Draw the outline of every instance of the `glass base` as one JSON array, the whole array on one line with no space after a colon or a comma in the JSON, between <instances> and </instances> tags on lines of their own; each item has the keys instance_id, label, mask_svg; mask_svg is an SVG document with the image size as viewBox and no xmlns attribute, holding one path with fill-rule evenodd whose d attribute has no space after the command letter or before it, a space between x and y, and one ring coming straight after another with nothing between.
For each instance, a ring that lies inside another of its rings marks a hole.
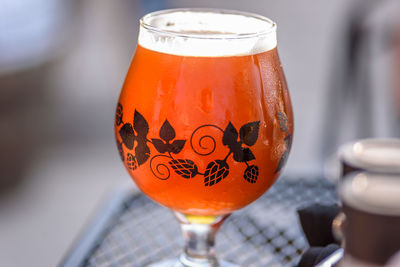
<instances>
[{"instance_id":1,"label":"glass base","mask_svg":"<svg viewBox=\"0 0 400 267\"><path fill-rule=\"evenodd\" d=\"M240 266L229 262L223 261L219 261L219 264L217 265L210 265L206 263L205 264L199 263L198 263L195 265L187 266L182 264L179 260L175 259L170 259L168 260L161 261L159 262L153 263L147 266L148 267L240 267Z\"/></svg>"},{"instance_id":2,"label":"glass base","mask_svg":"<svg viewBox=\"0 0 400 267\"><path fill-rule=\"evenodd\" d=\"M237 265L224 261L218 261L214 252L215 236L221 225L229 215L211 216L203 216L183 214L178 212L174 212L180 224L183 233L185 244L182 254L178 258L166 260L148 265L148 267L238 267Z\"/></svg>"}]
</instances>

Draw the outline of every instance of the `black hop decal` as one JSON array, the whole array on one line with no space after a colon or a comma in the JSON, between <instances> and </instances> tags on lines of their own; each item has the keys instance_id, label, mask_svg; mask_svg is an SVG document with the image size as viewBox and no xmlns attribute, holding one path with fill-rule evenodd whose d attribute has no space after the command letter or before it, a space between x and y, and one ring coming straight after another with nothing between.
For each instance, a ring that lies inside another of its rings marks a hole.
<instances>
[{"instance_id":1,"label":"black hop decal","mask_svg":"<svg viewBox=\"0 0 400 267\"><path fill-rule=\"evenodd\" d=\"M121 104L119 103L118 102L115 118L115 123L118 127L121 123L122 125L123 119L123 108Z\"/></svg>"},{"instance_id":2,"label":"black hop decal","mask_svg":"<svg viewBox=\"0 0 400 267\"><path fill-rule=\"evenodd\" d=\"M229 173L229 167L227 163L225 161L221 160L216 160L209 163L206 168L204 175L205 178L204 181L205 186L211 186L218 183L219 182L226 177Z\"/></svg>"},{"instance_id":3,"label":"black hop decal","mask_svg":"<svg viewBox=\"0 0 400 267\"><path fill-rule=\"evenodd\" d=\"M135 110L133 122L133 129L136 131L137 135L135 136L135 140L137 143L137 145L135 149L135 155L138 166L143 164L147 161L150 156L150 150L148 146L147 145L147 135L149 131L149 127L147 122L143 115L136 110Z\"/></svg>"},{"instance_id":4,"label":"black hop decal","mask_svg":"<svg viewBox=\"0 0 400 267\"><path fill-rule=\"evenodd\" d=\"M256 122L251 122L243 125L240 129L240 140L245 144L249 146L253 146L256 142L258 138L259 128L259 121L254 121Z\"/></svg>"},{"instance_id":5,"label":"black hop decal","mask_svg":"<svg viewBox=\"0 0 400 267\"><path fill-rule=\"evenodd\" d=\"M120 157L123 162L124 160L124 155L122 146L122 142L117 141L117 146Z\"/></svg>"},{"instance_id":6,"label":"black hop decal","mask_svg":"<svg viewBox=\"0 0 400 267\"><path fill-rule=\"evenodd\" d=\"M150 150L147 144L147 135L149 131L149 127L147 122L143 116L139 112L135 110L133 124L127 123L124 124L119 131L123 143L128 149L132 150L136 142L135 153L135 159L138 165L144 164L150 156Z\"/></svg>"},{"instance_id":7,"label":"black hop decal","mask_svg":"<svg viewBox=\"0 0 400 267\"><path fill-rule=\"evenodd\" d=\"M277 112L279 126L282 132L287 132L288 130L288 121L287 117L284 113L280 112Z\"/></svg>"},{"instance_id":8,"label":"black hop decal","mask_svg":"<svg viewBox=\"0 0 400 267\"><path fill-rule=\"evenodd\" d=\"M292 135L290 134L288 135L284 138L284 140L287 150L290 150L292 145Z\"/></svg>"},{"instance_id":9,"label":"black hop decal","mask_svg":"<svg viewBox=\"0 0 400 267\"><path fill-rule=\"evenodd\" d=\"M142 142L138 141L138 144L135 149L135 153L137 161L138 164L141 165L145 163L150 156L150 149L144 141Z\"/></svg>"},{"instance_id":10,"label":"black hop decal","mask_svg":"<svg viewBox=\"0 0 400 267\"><path fill-rule=\"evenodd\" d=\"M234 160L238 162L246 162L255 159L255 157L250 149L246 147L245 148L241 147L241 148L234 152L233 155Z\"/></svg>"},{"instance_id":11,"label":"black hop decal","mask_svg":"<svg viewBox=\"0 0 400 267\"><path fill-rule=\"evenodd\" d=\"M170 141L175 138L176 134L174 129L167 120L165 120L161 128L160 127L159 136L165 141Z\"/></svg>"},{"instance_id":12,"label":"black hop decal","mask_svg":"<svg viewBox=\"0 0 400 267\"><path fill-rule=\"evenodd\" d=\"M154 146L159 153L164 153L168 152L169 153L178 154L183 148L185 144L186 140L174 140L171 144L170 141L171 141L175 138L176 134L174 129L168 121L169 120L165 120L161 128L160 127L159 135L161 139L153 138L151 139Z\"/></svg>"},{"instance_id":13,"label":"black hop decal","mask_svg":"<svg viewBox=\"0 0 400 267\"><path fill-rule=\"evenodd\" d=\"M123 125L119 131L122 141L128 149L133 149L135 139L136 139L135 133L134 133L132 125L129 123L127 123Z\"/></svg>"},{"instance_id":14,"label":"black hop decal","mask_svg":"<svg viewBox=\"0 0 400 267\"><path fill-rule=\"evenodd\" d=\"M198 170L197 166L193 161L186 159L179 159L175 160L175 159L169 162L169 163L173 169L176 173L184 178L188 179L192 178L198 174Z\"/></svg>"},{"instance_id":15,"label":"black hop decal","mask_svg":"<svg viewBox=\"0 0 400 267\"><path fill-rule=\"evenodd\" d=\"M139 113L136 109L134 113L133 127L134 129L137 133L137 138L142 139L146 139L147 135L149 131L149 127L147 122L141 113Z\"/></svg>"},{"instance_id":16,"label":"black hop decal","mask_svg":"<svg viewBox=\"0 0 400 267\"><path fill-rule=\"evenodd\" d=\"M256 142L258 138L259 126L259 121L254 121L256 122L251 122L244 125L240 128L239 133L230 121L228 125L224 131L223 138L223 144L229 148L233 154L234 160L238 162L246 162L255 159L255 157L250 148L244 147L243 148L242 144L249 146L253 146Z\"/></svg>"},{"instance_id":17,"label":"black hop decal","mask_svg":"<svg viewBox=\"0 0 400 267\"><path fill-rule=\"evenodd\" d=\"M287 149L283 154L281 158L275 171L275 173L276 173L280 172L286 163L286 162L288 158L289 152Z\"/></svg>"},{"instance_id":18,"label":"black hop decal","mask_svg":"<svg viewBox=\"0 0 400 267\"><path fill-rule=\"evenodd\" d=\"M244 173L244 179L250 183L255 183L257 180L259 174L259 170L258 166L254 165L251 165L247 167Z\"/></svg>"},{"instance_id":19,"label":"black hop decal","mask_svg":"<svg viewBox=\"0 0 400 267\"><path fill-rule=\"evenodd\" d=\"M136 158L130 153L128 153L126 161L127 167L132 170L134 170L138 167Z\"/></svg>"},{"instance_id":20,"label":"black hop decal","mask_svg":"<svg viewBox=\"0 0 400 267\"><path fill-rule=\"evenodd\" d=\"M219 130L223 133L222 142L229 150L226 156L223 160L215 160L209 163L203 173L198 171L198 167L191 159L174 159L173 154L179 154L183 149L186 143L185 139L178 139L175 130L168 120L166 119L159 130L159 138L148 138L149 130L149 125L144 116L136 110L135 110L132 122L124 122L123 117L123 106L118 102L115 118L115 123L118 128L118 132L121 139L117 141L117 145L121 159L125 162L126 167L131 170L135 170L145 163L151 156L151 152L148 143L151 143L160 154L152 157L150 161L150 167L154 175L160 179L165 180L170 177L171 169L178 175L186 179L190 179L198 175L204 176L204 186L212 186L218 183L228 176L229 172L229 167L227 160L232 153L233 161L245 163L247 167L244 173L244 179L250 183L254 183L258 180L259 170L258 166L254 165L249 166L248 162L254 160L255 156L250 148L257 142L261 122L257 121L246 123L237 130L230 121L224 130L217 126L209 124L198 127L195 132L201 128L210 126ZM200 138L199 145L203 149L203 140L212 140L214 147L210 153L206 154L195 152L200 155L208 155L214 151L216 143L215 139L209 135L205 135ZM287 119L285 114L278 112L279 124L282 131L285 124L287 129ZM280 171L286 160L288 152L285 152L277 168L276 172ZM161 157L168 158L168 162L156 163L151 164L155 159ZM285 138L286 148L290 150L291 140L291 134ZM190 143L194 151L192 142L193 134L190 139Z\"/></svg>"},{"instance_id":21,"label":"black hop decal","mask_svg":"<svg viewBox=\"0 0 400 267\"><path fill-rule=\"evenodd\" d=\"M292 144L292 135L290 134L288 134L284 139L285 144L286 148L286 149L281 158L279 162L276 171L275 169L275 173L276 173L280 172L286 163L288 158L289 152L291 148Z\"/></svg>"}]
</instances>

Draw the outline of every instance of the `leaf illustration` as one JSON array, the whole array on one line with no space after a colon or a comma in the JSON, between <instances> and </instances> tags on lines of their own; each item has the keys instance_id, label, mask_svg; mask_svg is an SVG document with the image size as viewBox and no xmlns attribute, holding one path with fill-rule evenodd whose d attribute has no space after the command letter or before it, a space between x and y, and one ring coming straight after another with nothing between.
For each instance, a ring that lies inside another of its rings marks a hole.
<instances>
[{"instance_id":1,"label":"leaf illustration","mask_svg":"<svg viewBox=\"0 0 400 267\"><path fill-rule=\"evenodd\" d=\"M160 139L151 139L152 141L152 143L156 149L159 153L164 153L168 152L168 145L165 143Z\"/></svg>"},{"instance_id":2,"label":"leaf illustration","mask_svg":"<svg viewBox=\"0 0 400 267\"><path fill-rule=\"evenodd\" d=\"M259 173L259 169L258 166L254 165L251 165L247 167L244 173L244 179L250 183L255 183L257 181Z\"/></svg>"},{"instance_id":3,"label":"leaf illustration","mask_svg":"<svg viewBox=\"0 0 400 267\"><path fill-rule=\"evenodd\" d=\"M223 144L229 147L229 148L235 144L238 143L238 133L236 129L230 121L229 123L225 130L224 129L223 137L223 141L222 139Z\"/></svg>"},{"instance_id":4,"label":"leaf illustration","mask_svg":"<svg viewBox=\"0 0 400 267\"><path fill-rule=\"evenodd\" d=\"M168 146L170 146L169 150L170 150L169 152L176 154L178 154L183 148L185 144L186 140L175 140Z\"/></svg>"},{"instance_id":5,"label":"leaf illustration","mask_svg":"<svg viewBox=\"0 0 400 267\"><path fill-rule=\"evenodd\" d=\"M255 144L258 138L259 128L260 121L256 121L245 124L241 127L239 132L240 134L240 140L245 144L249 146L251 146Z\"/></svg>"},{"instance_id":6,"label":"leaf illustration","mask_svg":"<svg viewBox=\"0 0 400 267\"><path fill-rule=\"evenodd\" d=\"M247 161L245 162L255 159L255 157L251 150L248 148L244 148L243 151L244 157L244 161Z\"/></svg>"},{"instance_id":7,"label":"leaf illustration","mask_svg":"<svg viewBox=\"0 0 400 267\"><path fill-rule=\"evenodd\" d=\"M175 138L175 131L173 127L172 127L168 121L169 120L165 120L165 121L161 127L160 130L159 135L161 138L162 139L167 142Z\"/></svg>"},{"instance_id":8,"label":"leaf illustration","mask_svg":"<svg viewBox=\"0 0 400 267\"><path fill-rule=\"evenodd\" d=\"M287 117L284 113L280 112L277 112L278 118L278 120L279 126L282 132L287 132L288 130L288 121Z\"/></svg>"},{"instance_id":9,"label":"leaf illustration","mask_svg":"<svg viewBox=\"0 0 400 267\"><path fill-rule=\"evenodd\" d=\"M186 159L176 159L178 160L173 160L169 162L169 163L175 172L176 173L184 178L188 179L192 178L198 174L198 170L197 166L193 161Z\"/></svg>"},{"instance_id":10,"label":"leaf illustration","mask_svg":"<svg viewBox=\"0 0 400 267\"><path fill-rule=\"evenodd\" d=\"M138 136L142 138L146 138L147 134L148 134L149 128L148 124L144 117L136 110L135 110L133 123L133 127L136 132L137 132Z\"/></svg>"},{"instance_id":11,"label":"leaf illustration","mask_svg":"<svg viewBox=\"0 0 400 267\"><path fill-rule=\"evenodd\" d=\"M229 174L229 166L225 161L221 160L216 160L209 163L206 168L204 176L205 177L204 182L205 186L211 186L218 183L223 179Z\"/></svg>"},{"instance_id":12,"label":"leaf illustration","mask_svg":"<svg viewBox=\"0 0 400 267\"><path fill-rule=\"evenodd\" d=\"M255 157L251 150L248 148L243 148L241 147L240 149L233 152L233 157L235 161L240 162L246 162L255 159Z\"/></svg>"},{"instance_id":13,"label":"leaf illustration","mask_svg":"<svg viewBox=\"0 0 400 267\"><path fill-rule=\"evenodd\" d=\"M277 173L281 171L285 164L287 160L289 152L286 150L283 154L274 173Z\"/></svg>"},{"instance_id":14,"label":"leaf illustration","mask_svg":"<svg viewBox=\"0 0 400 267\"><path fill-rule=\"evenodd\" d=\"M225 130L224 131L223 136L223 140L222 140L224 145L228 146L228 147L235 156L236 153L238 159L243 157L239 156L242 155L242 146L240 142L238 140L238 133L236 129L230 121L229 123Z\"/></svg>"},{"instance_id":15,"label":"leaf illustration","mask_svg":"<svg viewBox=\"0 0 400 267\"><path fill-rule=\"evenodd\" d=\"M133 147L135 139L135 135L131 124L129 123L127 123L123 125L119 131L122 141L128 149L133 149Z\"/></svg>"},{"instance_id":16,"label":"leaf illustration","mask_svg":"<svg viewBox=\"0 0 400 267\"><path fill-rule=\"evenodd\" d=\"M140 165L141 165L147 161L147 160L150 156L150 150L146 143L147 142L138 142L138 144L135 149L136 160L139 166Z\"/></svg>"}]
</instances>

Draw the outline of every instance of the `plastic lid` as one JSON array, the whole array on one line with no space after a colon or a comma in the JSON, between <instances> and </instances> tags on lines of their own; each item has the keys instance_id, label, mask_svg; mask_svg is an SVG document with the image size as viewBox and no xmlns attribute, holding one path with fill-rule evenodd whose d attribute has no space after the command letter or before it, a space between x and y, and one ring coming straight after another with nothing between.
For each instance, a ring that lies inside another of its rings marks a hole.
<instances>
[{"instance_id":1,"label":"plastic lid","mask_svg":"<svg viewBox=\"0 0 400 267\"><path fill-rule=\"evenodd\" d=\"M366 139L346 144L341 147L339 151L339 157L348 164L354 167L370 171L388 173L395 173L400 174L400 139L396 139Z\"/></svg>"}]
</instances>

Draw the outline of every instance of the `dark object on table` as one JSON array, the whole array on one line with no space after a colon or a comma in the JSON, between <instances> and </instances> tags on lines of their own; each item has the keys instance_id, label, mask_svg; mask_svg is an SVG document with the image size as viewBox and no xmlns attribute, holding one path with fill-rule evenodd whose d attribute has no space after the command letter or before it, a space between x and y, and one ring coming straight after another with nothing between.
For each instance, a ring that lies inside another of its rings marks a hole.
<instances>
[{"instance_id":1,"label":"dark object on table","mask_svg":"<svg viewBox=\"0 0 400 267\"><path fill-rule=\"evenodd\" d=\"M313 267L325 260L341 247L337 244L334 244L336 241L333 235L332 228L332 223L336 216L339 214L340 210L338 205L323 205L316 203L298 210L299 219L304 232L310 246L311 246L302 256L297 266L298 267Z\"/></svg>"},{"instance_id":2,"label":"dark object on table","mask_svg":"<svg viewBox=\"0 0 400 267\"><path fill-rule=\"evenodd\" d=\"M332 243L336 243L335 239L332 232L332 223L334 219L340 211L339 207L336 205L326 205L315 204L298 210L299 217L301 225L310 246L324 247Z\"/></svg>"},{"instance_id":3,"label":"dark object on table","mask_svg":"<svg viewBox=\"0 0 400 267\"><path fill-rule=\"evenodd\" d=\"M313 267L320 263L328 257L333 253L340 248L339 245L335 244L331 244L324 247L312 247L305 252L302 257L297 266L298 267Z\"/></svg>"}]
</instances>

